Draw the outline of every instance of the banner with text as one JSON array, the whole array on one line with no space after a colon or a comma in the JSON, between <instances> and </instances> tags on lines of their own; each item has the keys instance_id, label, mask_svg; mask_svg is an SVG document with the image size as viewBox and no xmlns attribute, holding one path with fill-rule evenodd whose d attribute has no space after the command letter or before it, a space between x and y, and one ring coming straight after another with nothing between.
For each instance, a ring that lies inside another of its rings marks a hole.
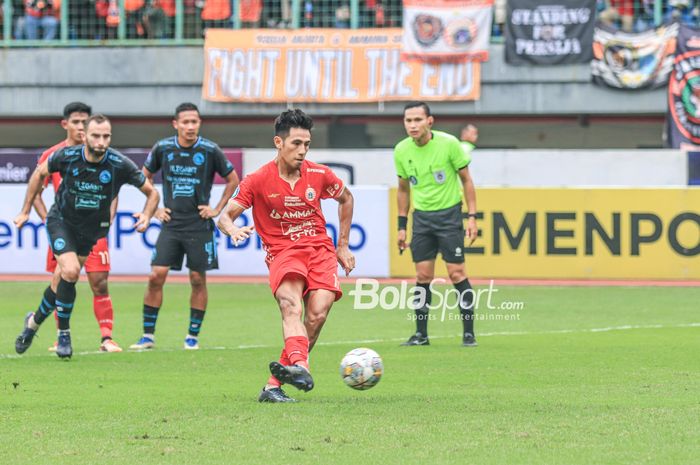
<instances>
[{"instance_id":1,"label":"banner with text","mask_svg":"<svg viewBox=\"0 0 700 465\"><path fill-rule=\"evenodd\" d=\"M679 148L689 151L698 151L700 147L700 30L684 26L681 26L678 36L675 57L668 85L668 112L667 116L668 128L668 143L670 147Z\"/></svg>"},{"instance_id":2,"label":"banner with text","mask_svg":"<svg viewBox=\"0 0 700 465\"><path fill-rule=\"evenodd\" d=\"M493 0L403 0L403 49L401 55L402 59L435 62L462 62L472 59L487 61L493 13Z\"/></svg>"},{"instance_id":3,"label":"banner with text","mask_svg":"<svg viewBox=\"0 0 700 465\"><path fill-rule=\"evenodd\" d=\"M479 235L472 247L465 249L466 264L470 276L493 278L600 279L700 279L700 189L518 189L481 188L478 192L480 210L478 216ZM399 254L396 244L396 228L391 228L391 277L413 277L415 273L410 253ZM396 218L396 189L391 189L390 216ZM441 261L435 265L435 271L444 274L445 267Z\"/></svg>"},{"instance_id":4,"label":"banner with text","mask_svg":"<svg viewBox=\"0 0 700 465\"><path fill-rule=\"evenodd\" d=\"M401 28L347 30L328 29L284 30L233 30L207 29L204 51L205 61L202 95L204 100L219 102L293 102L354 103L399 100L477 100L480 95L480 62L432 64L400 61L402 35Z\"/></svg>"},{"instance_id":5,"label":"banner with text","mask_svg":"<svg viewBox=\"0 0 700 465\"><path fill-rule=\"evenodd\" d=\"M507 63L518 65L528 64L541 65L552 65L589 62L592 58L592 49L593 33L595 22L596 4L595 0L557 0L543 4L538 0L509 0L507 7L505 34L505 58Z\"/></svg>"},{"instance_id":6,"label":"banner with text","mask_svg":"<svg viewBox=\"0 0 700 465\"><path fill-rule=\"evenodd\" d=\"M600 24L596 25L594 34L593 53L594 57L591 63L592 79L595 84L624 89L633 89L654 88L666 85L673 66L673 56L679 27L679 23L673 23L640 33L625 33Z\"/></svg>"},{"instance_id":7,"label":"banner with text","mask_svg":"<svg viewBox=\"0 0 700 465\"><path fill-rule=\"evenodd\" d=\"M388 250L389 227L388 212L388 187L352 187L355 200L355 207L349 235L349 247L357 259L353 276L387 277L389 265ZM44 272L48 244L45 226L33 212L28 223L19 231L11 221L20 210L27 186L17 185L0 185L0 195L4 200L0 205L0 274L32 274ZM145 198L141 192L128 185L120 191L118 210L109 234L109 239L112 274L149 274L150 262L160 229L160 223L154 220L144 234L137 233L133 228L134 222L133 213L142 210ZM219 269L207 272L214 275L267 276L268 270L264 261L265 256L259 236L255 233L236 247L231 240L216 229ZM338 203L333 200L323 200L322 205L328 235L336 242L339 230ZM252 225L252 210L247 210L238 220L239 225ZM212 204L220 199L224 185L215 185L212 190ZM46 189L43 195L48 206L53 202L51 189ZM341 269L338 276L345 276Z\"/></svg>"}]
</instances>

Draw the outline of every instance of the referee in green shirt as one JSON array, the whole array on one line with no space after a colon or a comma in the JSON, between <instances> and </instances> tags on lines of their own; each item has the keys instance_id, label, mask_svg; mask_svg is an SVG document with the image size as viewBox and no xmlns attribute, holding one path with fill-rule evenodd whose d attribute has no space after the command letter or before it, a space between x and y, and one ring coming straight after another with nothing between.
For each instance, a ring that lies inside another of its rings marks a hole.
<instances>
[{"instance_id":1,"label":"referee in green shirt","mask_svg":"<svg viewBox=\"0 0 700 465\"><path fill-rule=\"evenodd\" d=\"M457 138L446 133L432 130L434 119L427 104L423 102L411 102L404 107L404 124L408 137L399 142L394 148L394 163L399 178L397 198L398 204L398 245L401 252L407 247L406 239L407 217L413 192L413 231L410 247L416 271L416 333L401 345L429 345L427 326L431 301L430 285L434 278L436 257L439 250L446 264L449 278L459 293L460 314L463 322L463 346L476 346L474 331L474 293L465 272L464 263L464 239L466 234L470 246L477 237L476 212L476 193L468 168L471 158L470 152L464 150ZM462 196L466 201L468 208L468 224L465 232L462 214Z\"/></svg>"}]
</instances>

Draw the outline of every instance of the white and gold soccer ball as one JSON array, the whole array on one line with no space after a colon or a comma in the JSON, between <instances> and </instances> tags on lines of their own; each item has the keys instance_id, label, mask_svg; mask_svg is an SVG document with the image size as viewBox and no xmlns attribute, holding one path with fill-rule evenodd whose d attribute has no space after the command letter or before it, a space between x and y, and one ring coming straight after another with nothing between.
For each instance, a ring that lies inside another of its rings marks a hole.
<instances>
[{"instance_id":1,"label":"white and gold soccer ball","mask_svg":"<svg viewBox=\"0 0 700 465\"><path fill-rule=\"evenodd\" d=\"M379 382L383 373L383 363L381 358L378 353L373 350L366 348L357 348L347 353L342 360L340 366L340 374L345 384L354 389L361 390L366 390L371 388Z\"/></svg>"}]
</instances>

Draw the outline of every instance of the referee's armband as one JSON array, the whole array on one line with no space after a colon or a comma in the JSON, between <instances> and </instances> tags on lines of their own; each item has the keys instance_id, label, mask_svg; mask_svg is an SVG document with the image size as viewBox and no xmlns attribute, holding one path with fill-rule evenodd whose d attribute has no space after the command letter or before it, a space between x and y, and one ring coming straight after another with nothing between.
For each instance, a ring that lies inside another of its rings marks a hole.
<instances>
[{"instance_id":1,"label":"referee's armband","mask_svg":"<svg viewBox=\"0 0 700 465\"><path fill-rule=\"evenodd\" d=\"M408 229L407 228L407 223L408 219L407 216L403 216L399 215L398 218L398 229L399 231Z\"/></svg>"}]
</instances>

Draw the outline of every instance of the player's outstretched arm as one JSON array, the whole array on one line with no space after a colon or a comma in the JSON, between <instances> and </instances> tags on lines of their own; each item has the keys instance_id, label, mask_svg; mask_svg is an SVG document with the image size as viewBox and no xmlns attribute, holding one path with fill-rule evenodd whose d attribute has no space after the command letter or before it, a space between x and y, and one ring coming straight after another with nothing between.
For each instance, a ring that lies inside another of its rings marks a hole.
<instances>
[{"instance_id":1,"label":"player's outstretched arm","mask_svg":"<svg viewBox=\"0 0 700 465\"><path fill-rule=\"evenodd\" d=\"M469 216L466 231L466 236L469 240L469 245L471 246L477 238L478 230L475 216L477 211L476 194L474 184L467 167L459 169L458 173L462 182L464 195L465 200L467 204Z\"/></svg>"},{"instance_id":2,"label":"player's outstretched arm","mask_svg":"<svg viewBox=\"0 0 700 465\"><path fill-rule=\"evenodd\" d=\"M158 191L154 187L150 180L146 179L145 183L140 187L140 191L147 197L146 203L142 212L136 213L133 215L137 220L134 226L138 232L145 232L148 227L159 202L160 198Z\"/></svg>"},{"instance_id":3,"label":"player's outstretched arm","mask_svg":"<svg viewBox=\"0 0 700 465\"><path fill-rule=\"evenodd\" d=\"M347 276L355 267L355 257L349 249L349 237L352 220L354 205L354 199L350 191L346 187L337 199L339 203L338 211L339 221L339 232L336 253L338 261L345 272Z\"/></svg>"},{"instance_id":4,"label":"player's outstretched arm","mask_svg":"<svg viewBox=\"0 0 700 465\"><path fill-rule=\"evenodd\" d=\"M20 212L16 217L14 221L17 228L20 228L28 221L30 212L35 198L42 188L44 179L49 175L48 166L48 162L45 161L37 166L29 180L26 194L22 208Z\"/></svg>"},{"instance_id":5,"label":"player's outstretched arm","mask_svg":"<svg viewBox=\"0 0 700 465\"><path fill-rule=\"evenodd\" d=\"M234 224L235 220L246 210L241 206L232 200L229 200L217 223L217 226L225 235L230 236L235 246L239 243L250 237L255 227L253 226L236 227Z\"/></svg>"}]
</instances>

